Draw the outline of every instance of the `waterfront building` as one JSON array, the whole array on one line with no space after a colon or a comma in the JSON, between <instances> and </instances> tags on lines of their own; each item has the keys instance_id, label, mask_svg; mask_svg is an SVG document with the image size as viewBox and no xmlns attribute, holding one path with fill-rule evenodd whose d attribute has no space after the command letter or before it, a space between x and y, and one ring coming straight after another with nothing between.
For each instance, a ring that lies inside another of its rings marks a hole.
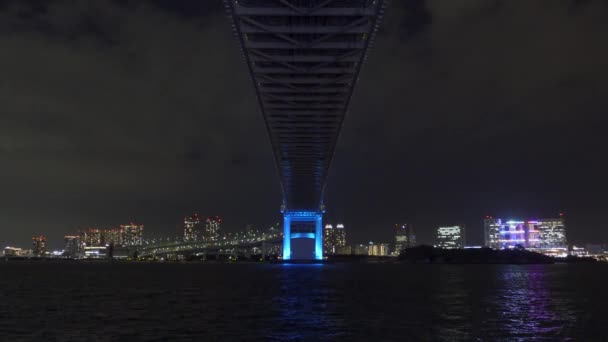
<instances>
[{"instance_id":1,"label":"waterfront building","mask_svg":"<svg viewBox=\"0 0 608 342\"><path fill-rule=\"evenodd\" d=\"M326 255L343 254L339 252L342 251L346 245L346 234L345 229L343 224L339 223L334 227L330 224L325 224L324 235L324 254Z\"/></svg>"},{"instance_id":2,"label":"waterfront building","mask_svg":"<svg viewBox=\"0 0 608 342\"><path fill-rule=\"evenodd\" d=\"M102 246L102 234L101 229L94 228L90 228L85 231L81 233L81 241L83 241L85 246Z\"/></svg>"},{"instance_id":3,"label":"waterfront building","mask_svg":"<svg viewBox=\"0 0 608 342\"><path fill-rule=\"evenodd\" d=\"M126 225L121 225L120 228L122 244L125 246L138 246L143 244L143 232L144 226L131 223Z\"/></svg>"},{"instance_id":4,"label":"waterfront building","mask_svg":"<svg viewBox=\"0 0 608 342\"><path fill-rule=\"evenodd\" d=\"M197 212L193 214L195 215L189 216L184 217L184 236L183 238L185 242L191 242L198 241L202 233L201 222L200 218Z\"/></svg>"},{"instance_id":5,"label":"waterfront building","mask_svg":"<svg viewBox=\"0 0 608 342\"><path fill-rule=\"evenodd\" d=\"M539 243L539 247L544 249L567 248L566 229L564 217L549 219L540 219L536 221L536 224L538 232Z\"/></svg>"},{"instance_id":6,"label":"waterfront building","mask_svg":"<svg viewBox=\"0 0 608 342\"><path fill-rule=\"evenodd\" d=\"M368 255L369 253L369 245L363 244L358 244L353 247L352 254L357 255Z\"/></svg>"},{"instance_id":7,"label":"waterfront building","mask_svg":"<svg viewBox=\"0 0 608 342\"><path fill-rule=\"evenodd\" d=\"M209 217L206 219L205 226L202 237L203 241L210 242L214 242L218 241L222 221L222 217L216 216L214 217Z\"/></svg>"},{"instance_id":8,"label":"waterfront building","mask_svg":"<svg viewBox=\"0 0 608 342\"><path fill-rule=\"evenodd\" d=\"M101 230L101 245L103 246L112 244L115 245L122 245L123 243L123 238L121 230L117 228L111 228L113 229Z\"/></svg>"},{"instance_id":9,"label":"waterfront building","mask_svg":"<svg viewBox=\"0 0 608 342\"><path fill-rule=\"evenodd\" d=\"M402 224L394 224L395 248L395 254L398 255L407 248L415 247L416 243L416 236L412 225L406 223Z\"/></svg>"},{"instance_id":10,"label":"waterfront building","mask_svg":"<svg viewBox=\"0 0 608 342\"><path fill-rule=\"evenodd\" d=\"M389 244L385 243L376 243L370 242L368 248L368 255L371 256L388 256L389 254Z\"/></svg>"},{"instance_id":11,"label":"waterfront building","mask_svg":"<svg viewBox=\"0 0 608 342\"><path fill-rule=\"evenodd\" d=\"M27 252L20 248L7 246L7 247L4 248L3 255L7 257L11 257L24 256L28 253Z\"/></svg>"},{"instance_id":12,"label":"waterfront building","mask_svg":"<svg viewBox=\"0 0 608 342\"><path fill-rule=\"evenodd\" d=\"M465 229L463 225L457 225L455 226L438 227L437 232L437 243L436 247L440 248L449 249L459 249L465 247Z\"/></svg>"},{"instance_id":13,"label":"waterfront building","mask_svg":"<svg viewBox=\"0 0 608 342\"><path fill-rule=\"evenodd\" d=\"M71 258L75 258L79 256L80 252L81 243L80 240L80 236L64 236L64 243L65 241L63 256L65 256Z\"/></svg>"},{"instance_id":14,"label":"waterfront building","mask_svg":"<svg viewBox=\"0 0 608 342\"><path fill-rule=\"evenodd\" d=\"M563 254L567 249L566 229L563 217L550 219L522 220L512 220L504 221L498 218L486 217L484 220L485 246L496 249L501 249L519 247L535 250L549 254Z\"/></svg>"},{"instance_id":15,"label":"waterfront building","mask_svg":"<svg viewBox=\"0 0 608 342\"><path fill-rule=\"evenodd\" d=\"M500 236L500 232L502 223L502 220L491 216L486 216L484 219L484 236L485 246L490 248L497 249L501 248Z\"/></svg>"},{"instance_id":16,"label":"waterfront building","mask_svg":"<svg viewBox=\"0 0 608 342\"><path fill-rule=\"evenodd\" d=\"M84 254L85 258L90 259L97 259L106 258L108 255L108 248L104 246L96 246L88 247L88 246L84 248Z\"/></svg>"},{"instance_id":17,"label":"waterfront building","mask_svg":"<svg viewBox=\"0 0 608 342\"><path fill-rule=\"evenodd\" d=\"M32 239L32 251L35 256L43 256L46 254L47 242L46 237L44 236L34 236Z\"/></svg>"}]
</instances>

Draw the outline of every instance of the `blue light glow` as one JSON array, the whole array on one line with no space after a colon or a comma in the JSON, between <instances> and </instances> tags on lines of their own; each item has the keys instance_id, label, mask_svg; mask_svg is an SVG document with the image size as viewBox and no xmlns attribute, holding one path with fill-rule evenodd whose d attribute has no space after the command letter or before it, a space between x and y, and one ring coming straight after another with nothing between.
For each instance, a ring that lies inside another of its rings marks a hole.
<instances>
[{"instance_id":1,"label":"blue light glow","mask_svg":"<svg viewBox=\"0 0 608 342\"><path fill-rule=\"evenodd\" d=\"M290 260L291 256L291 217L287 215L284 215L284 230L283 251L283 260Z\"/></svg>"},{"instance_id":2,"label":"blue light glow","mask_svg":"<svg viewBox=\"0 0 608 342\"><path fill-rule=\"evenodd\" d=\"M284 230L283 253L283 260L291 260L291 238L315 238L314 260L323 260L323 242L322 219L322 213L318 211L284 211ZM315 233L297 233L291 234L291 221L298 222L315 222Z\"/></svg>"},{"instance_id":3,"label":"blue light glow","mask_svg":"<svg viewBox=\"0 0 608 342\"><path fill-rule=\"evenodd\" d=\"M291 236L292 239L299 238L306 238L313 239L315 238L315 234L313 233L295 233L291 234Z\"/></svg>"}]
</instances>

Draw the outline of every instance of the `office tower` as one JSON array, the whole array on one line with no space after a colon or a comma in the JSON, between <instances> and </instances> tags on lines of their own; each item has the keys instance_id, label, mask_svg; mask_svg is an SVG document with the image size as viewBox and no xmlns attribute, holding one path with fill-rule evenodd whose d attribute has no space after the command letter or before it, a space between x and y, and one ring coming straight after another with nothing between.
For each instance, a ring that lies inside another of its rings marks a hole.
<instances>
[{"instance_id":1,"label":"office tower","mask_svg":"<svg viewBox=\"0 0 608 342\"><path fill-rule=\"evenodd\" d=\"M565 222L563 217L557 218L530 220L512 220L506 221L489 217L484 220L484 228L486 239L486 246L497 249L520 247L541 251L541 252L556 249L565 250L567 246L566 231Z\"/></svg>"},{"instance_id":2,"label":"office tower","mask_svg":"<svg viewBox=\"0 0 608 342\"><path fill-rule=\"evenodd\" d=\"M115 245L122 245L123 243L122 238L122 234L121 230L116 228L111 228L113 229L101 230L101 246L104 246L112 244Z\"/></svg>"},{"instance_id":3,"label":"office tower","mask_svg":"<svg viewBox=\"0 0 608 342\"><path fill-rule=\"evenodd\" d=\"M465 230L463 225L458 225L454 226L439 227L437 230L437 243L436 247L440 248L449 249L453 249L464 248L465 244Z\"/></svg>"},{"instance_id":4,"label":"office tower","mask_svg":"<svg viewBox=\"0 0 608 342\"><path fill-rule=\"evenodd\" d=\"M102 233L100 229L94 228L90 228L85 231L81 233L81 239L84 243L85 245L90 247L93 246L102 246L103 244Z\"/></svg>"},{"instance_id":5,"label":"office tower","mask_svg":"<svg viewBox=\"0 0 608 342\"><path fill-rule=\"evenodd\" d=\"M339 223L334 227L330 224L325 224L324 235L324 254L327 255L340 254L345 251L344 247L346 246L346 232L343 224Z\"/></svg>"},{"instance_id":6,"label":"office tower","mask_svg":"<svg viewBox=\"0 0 608 342\"><path fill-rule=\"evenodd\" d=\"M143 244L143 232L144 226L131 223L129 224L120 226L121 238L122 242L124 246L138 246Z\"/></svg>"},{"instance_id":7,"label":"office tower","mask_svg":"<svg viewBox=\"0 0 608 342\"><path fill-rule=\"evenodd\" d=\"M46 252L46 237L44 236L36 236L32 238L32 253L36 256L44 256Z\"/></svg>"},{"instance_id":8,"label":"office tower","mask_svg":"<svg viewBox=\"0 0 608 342\"><path fill-rule=\"evenodd\" d=\"M502 220L491 216L486 216L484 219L484 238L485 246L490 248L497 249L501 248L501 238L500 234L502 222Z\"/></svg>"},{"instance_id":9,"label":"office tower","mask_svg":"<svg viewBox=\"0 0 608 342\"><path fill-rule=\"evenodd\" d=\"M539 244L539 248L546 249L562 248L567 248L568 245L566 235L566 229L565 220L563 216L558 218L541 219L537 220L537 225Z\"/></svg>"},{"instance_id":10,"label":"office tower","mask_svg":"<svg viewBox=\"0 0 608 342\"><path fill-rule=\"evenodd\" d=\"M206 219L205 226L202 237L203 241L210 242L214 242L218 241L222 220L218 215L214 217L209 217Z\"/></svg>"},{"instance_id":11,"label":"office tower","mask_svg":"<svg viewBox=\"0 0 608 342\"><path fill-rule=\"evenodd\" d=\"M412 224L394 224L395 246L395 254L399 254L407 248L414 247L416 244L416 236Z\"/></svg>"},{"instance_id":12,"label":"office tower","mask_svg":"<svg viewBox=\"0 0 608 342\"><path fill-rule=\"evenodd\" d=\"M333 250L332 246L333 226L332 224L326 224L323 231L324 238L323 239L324 249L323 247L324 253L324 255L327 255L332 254L332 250Z\"/></svg>"},{"instance_id":13,"label":"office tower","mask_svg":"<svg viewBox=\"0 0 608 342\"><path fill-rule=\"evenodd\" d=\"M198 241L202 232L201 225L201 221L198 213L194 213L194 215L185 217L184 220L184 238L183 236L185 242L191 242Z\"/></svg>"},{"instance_id":14,"label":"office tower","mask_svg":"<svg viewBox=\"0 0 608 342\"><path fill-rule=\"evenodd\" d=\"M80 242L80 237L78 236L65 236L64 239L65 244L64 249L64 256L71 258L73 258L78 257L80 250L81 243Z\"/></svg>"},{"instance_id":15,"label":"office tower","mask_svg":"<svg viewBox=\"0 0 608 342\"><path fill-rule=\"evenodd\" d=\"M373 243L371 241L368 247L368 255L373 256L388 256L389 254L389 244L383 243Z\"/></svg>"}]
</instances>

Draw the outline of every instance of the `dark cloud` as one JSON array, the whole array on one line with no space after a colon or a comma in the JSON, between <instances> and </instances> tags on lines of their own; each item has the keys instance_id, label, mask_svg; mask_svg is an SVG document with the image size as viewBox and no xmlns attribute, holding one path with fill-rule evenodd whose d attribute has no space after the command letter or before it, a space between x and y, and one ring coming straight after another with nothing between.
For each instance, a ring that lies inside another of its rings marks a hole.
<instances>
[{"instance_id":1,"label":"dark cloud","mask_svg":"<svg viewBox=\"0 0 608 342\"><path fill-rule=\"evenodd\" d=\"M115 224L137 218L155 233L175 233L180 217L191 211L223 215L233 230L249 223L270 223L277 219L280 192L267 135L248 74L220 1L31 1L0 1L0 161L0 242L25 244L33 233L48 232L54 240L78 226ZM479 217L489 213L499 216L534 216L566 211L574 240L608 239L604 232L598 232L606 202L608 164L604 160L608 79L606 37L608 29L608 6L601 0L559 2L547 0L521 1L468 0L456 1L405 0L393 1L368 62L364 68L338 146L327 189L328 220L345 220L354 240L389 239L391 224L400 219L418 224L423 239L430 239L435 224L462 222L479 231Z\"/></svg>"}]
</instances>

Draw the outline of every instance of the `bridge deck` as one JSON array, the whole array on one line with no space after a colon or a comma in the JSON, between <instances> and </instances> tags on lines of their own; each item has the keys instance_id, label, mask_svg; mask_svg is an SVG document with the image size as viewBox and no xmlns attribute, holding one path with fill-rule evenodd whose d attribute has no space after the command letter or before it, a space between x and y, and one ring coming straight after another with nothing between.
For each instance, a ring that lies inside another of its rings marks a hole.
<instances>
[{"instance_id":1,"label":"bridge deck","mask_svg":"<svg viewBox=\"0 0 608 342\"><path fill-rule=\"evenodd\" d=\"M285 206L291 210L316 210L323 205L323 193L328 170L342 123L348 107L360 70L373 39L387 0L225 0L226 7L233 20L233 27L245 56L267 127L280 177Z\"/></svg>"}]
</instances>

